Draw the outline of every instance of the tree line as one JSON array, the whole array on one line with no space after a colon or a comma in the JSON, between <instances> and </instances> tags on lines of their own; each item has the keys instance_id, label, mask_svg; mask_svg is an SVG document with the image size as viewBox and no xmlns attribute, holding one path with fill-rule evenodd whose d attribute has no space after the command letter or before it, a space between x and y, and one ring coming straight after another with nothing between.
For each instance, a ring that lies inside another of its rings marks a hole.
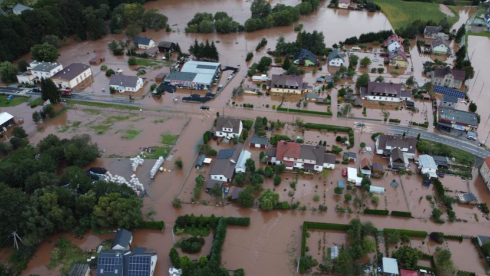
<instances>
[{"instance_id":1,"label":"tree line","mask_svg":"<svg viewBox=\"0 0 490 276\"><path fill-rule=\"evenodd\" d=\"M198 43L197 39L196 39L193 45L191 45L189 49L189 53L193 55L199 60L208 60L219 61L219 54L213 40L210 45L208 40L207 39L205 43L202 43L204 42Z\"/></svg>"},{"instance_id":2,"label":"tree line","mask_svg":"<svg viewBox=\"0 0 490 276\"><path fill-rule=\"evenodd\" d=\"M211 33L215 31L222 34L238 32L243 31L244 27L237 22L225 12L216 12L214 16L210 13L202 12L204 13L196 13L191 21L189 21L185 29L186 33Z\"/></svg>"},{"instance_id":3,"label":"tree line","mask_svg":"<svg viewBox=\"0 0 490 276\"><path fill-rule=\"evenodd\" d=\"M141 210L142 200L138 198L133 190L127 186L103 181L93 181L82 168L93 162L99 155L99 150L96 144L92 143L88 135L76 136L70 139L61 139L52 134L43 139L35 146L29 145L25 139L28 135L18 126L14 131L14 136L7 142L0 142L0 152L6 155L0 163L0 216L0 239L8 241L9 245L13 243L11 235L14 230L22 239L19 250L15 250L9 260L15 272L19 272L25 268L37 245L48 235L63 232L74 232L78 235L82 235L90 229L121 227L128 228L136 227L142 220ZM59 175L60 170L64 171ZM117 209L112 208L117 205Z\"/></svg>"}]
</instances>

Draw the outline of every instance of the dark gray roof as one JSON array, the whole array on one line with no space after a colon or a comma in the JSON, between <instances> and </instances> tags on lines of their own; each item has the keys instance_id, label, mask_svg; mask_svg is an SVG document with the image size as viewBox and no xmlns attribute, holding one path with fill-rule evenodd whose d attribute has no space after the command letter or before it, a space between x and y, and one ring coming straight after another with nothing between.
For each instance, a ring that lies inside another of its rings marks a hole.
<instances>
[{"instance_id":1,"label":"dark gray roof","mask_svg":"<svg viewBox=\"0 0 490 276\"><path fill-rule=\"evenodd\" d=\"M227 179L231 179L233 175L236 163L243 148L243 144L237 144L232 148L233 152L230 156L230 150L227 149L223 150L223 149L218 152L218 157L213 163L210 171L210 175L224 175ZM226 150L227 154L222 154L221 152ZM218 158L221 156L229 156L225 158Z\"/></svg>"},{"instance_id":2,"label":"dark gray roof","mask_svg":"<svg viewBox=\"0 0 490 276\"><path fill-rule=\"evenodd\" d=\"M314 160L316 161L316 164L323 165L324 161L325 153L325 147L321 146L303 145L301 145L300 154L299 158L303 159Z\"/></svg>"},{"instance_id":3,"label":"dark gray roof","mask_svg":"<svg viewBox=\"0 0 490 276\"><path fill-rule=\"evenodd\" d=\"M483 245L489 243L490 243L490 237L481 235L478 235L478 237L482 243Z\"/></svg>"},{"instance_id":4,"label":"dark gray roof","mask_svg":"<svg viewBox=\"0 0 490 276\"><path fill-rule=\"evenodd\" d=\"M401 84L390 83L386 83L382 82L381 83L373 82L369 82L368 85L367 90L367 94L370 95L375 95L384 94L392 96L396 96L400 97L401 95Z\"/></svg>"},{"instance_id":5,"label":"dark gray roof","mask_svg":"<svg viewBox=\"0 0 490 276\"><path fill-rule=\"evenodd\" d=\"M406 148L408 149L407 153L415 153L416 149L416 138L412 137L407 137L388 135L386 135L382 134L384 135L379 135L377 138L379 142L378 141L379 148L385 150L388 145L392 148Z\"/></svg>"},{"instance_id":6,"label":"dark gray roof","mask_svg":"<svg viewBox=\"0 0 490 276\"><path fill-rule=\"evenodd\" d=\"M391 155L391 159L392 157L393 162L399 162L397 161L404 162L403 154L401 150L398 148L394 148L396 149L392 150Z\"/></svg>"},{"instance_id":7,"label":"dark gray roof","mask_svg":"<svg viewBox=\"0 0 490 276\"><path fill-rule=\"evenodd\" d=\"M344 152L343 157L343 158L347 158L345 157L352 159L356 159L357 157L356 153L352 152Z\"/></svg>"},{"instance_id":8,"label":"dark gray roof","mask_svg":"<svg viewBox=\"0 0 490 276\"><path fill-rule=\"evenodd\" d=\"M206 183L206 187L204 188L208 189L212 189L215 185L215 184L219 184L217 185L222 186L223 182L211 180L208 180Z\"/></svg>"},{"instance_id":9,"label":"dark gray roof","mask_svg":"<svg viewBox=\"0 0 490 276\"><path fill-rule=\"evenodd\" d=\"M239 194L242 190L243 192L243 188L239 188L237 187L233 189L232 194L232 200L234 200L238 199Z\"/></svg>"},{"instance_id":10,"label":"dark gray roof","mask_svg":"<svg viewBox=\"0 0 490 276\"><path fill-rule=\"evenodd\" d=\"M110 85L118 86L131 87L135 88L137 85L137 84L139 77L135 76L130 76L119 74L113 74L115 75L111 75L110 81Z\"/></svg>"},{"instance_id":11,"label":"dark gray roof","mask_svg":"<svg viewBox=\"0 0 490 276\"><path fill-rule=\"evenodd\" d=\"M379 163L373 163L372 166L372 170L375 171L383 171L384 169L383 165Z\"/></svg>"},{"instance_id":12,"label":"dark gray roof","mask_svg":"<svg viewBox=\"0 0 490 276\"><path fill-rule=\"evenodd\" d=\"M234 118L230 117L220 117L218 119L217 118L216 129L220 131L224 128L231 128L233 129L233 133L237 133L238 134L239 129L241 120L239 119Z\"/></svg>"},{"instance_id":13,"label":"dark gray roof","mask_svg":"<svg viewBox=\"0 0 490 276\"><path fill-rule=\"evenodd\" d=\"M250 143L253 144L268 145L269 139L266 137L260 137L256 134L254 134L251 138Z\"/></svg>"},{"instance_id":14,"label":"dark gray roof","mask_svg":"<svg viewBox=\"0 0 490 276\"><path fill-rule=\"evenodd\" d=\"M339 59L344 60L344 56L338 49L334 49L329 55L328 57L328 61L330 61L336 58L341 58Z\"/></svg>"},{"instance_id":15,"label":"dark gray roof","mask_svg":"<svg viewBox=\"0 0 490 276\"><path fill-rule=\"evenodd\" d=\"M436 34L440 32L442 29L442 27L438 26L426 26L425 31L424 29L424 34L429 35L436 33Z\"/></svg>"},{"instance_id":16,"label":"dark gray roof","mask_svg":"<svg viewBox=\"0 0 490 276\"><path fill-rule=\"evenodd\" d=\"M80 63L72 63L67 67L55 74L52 78L61 79L70 81L78 76L90 67L90 66Z\"/></svg>"},{"instance_id":17,"label":"dark gray roof","mask_svg":"<svg viewBox=\"0 0 490 276\"><path fill-rule=\"evenodd\" d=\"M217 159L228 159L232 157L235 152L235 148L230 148L232 149L223 149L219 150L218 154L217 155Z\"/></svg>"},{"instance_id":18,"label":"dark gray roof","mask_svg":"<svg viewBox=\"0 0 490 276\"><path fill-rule=\"evenodd\" d=\"M173 71L169 73L165 79L166 82L175 81L179 81L192 82L195 78L197 74L198 73L184 72Z\"/></svg>"},{"instance_id":19,"label":"dark gray roof","mask_svg":"<svg viewBox=\"0 0 490 276\"><path fill-rule=\"evenodd\" d=\"M275 157L276 155L277 149L274 147L268 147L265 152L266 156L271 157Z\"/></svg>"},{"instance_id":20,"label":"dark gray roof","mask_svg":"<svg viewBox=\"0 0 490 276\"><path fill-rule=\"evenodd\" d=\"M478 125L478 121L477 117L475 113L458 110L447 108L442 107L439 111L439 115L440 119L444 120L448 120L452 122L457 123L473 126L477 126Z\"/></svg>"},{"instance_id":21,"label":"dark gray roof","mask_svg":"<svg viewBox=\"0 0 490 276\"><path fill-rule=\"evenodd\" d=\"M477 201L477 199L475 195L471 193L467 193L463 195L465 201L468 202Z\"/></svg>"},{"instance_id":22,"label":"dark gray roof","mask_svg":"<svg viewBox=\"0 0 490 276\"><path fill-rule=\"evenodd\" d=\"M98 257L97 267L96 274L98 276L119 276L123 275L123 255L130 251L119 251L108 250L110 251L105 251L99 254Z\"/></svg>"},{"instance_id":23,"label":"dark gray roof","mask_svg":"<svg viewBox=\"0 0 490 276\"><path fill-rule=\"evenodd\" d=\"M312 63L316 63L316 58L315 54L314 54L310 51L306 49L301 49L301 51L297 53L294 57L294 60L305 59L311 61Z\"/></svg>"},{"instance_id":24,"label":"dark gray roof","mask_svg":"<svg viewBox=\"0 0 490 276\"><path fill-rule=\"evenodd\" d=\"M443 100L444 102L457 103L459 98L454 96L448 95L443 95Z\"/></svg>"},{"instance_id":25,"label":"dark gray roof","mask_svg":"<svg viewBox=\"0 0 490 276\"><path fill-rule=\"evenodd\" d=\"M444 78L446 75L451 74L453 75L454 79L461 81L464 81L465 79L465 71L455 69L451 69L451 67L449 66L444 67L446 68L436 68L434 71L434 76L440 78Z\"/></svg>"},{"instance_id":26,"label":"dark gray roof","mask_svg":"<svg viewBox=\"0 0 490 276\"><path fill-rule=\"evenodd\" d=\"M128 248L130 244L130 242L132 238L132 233L125 229L119 229L117 233L115 238L113 242L113 247L117 245L119 245L125 248Z\"/></svg>"},{"instance_id":27,"label":"dark gray roof","mask_svg":"<svg viewBox=\"0 0 490 276\"><path fill-rule=\"evenodd\" d=\"M449 45L441 38L436 38L438 39L434 39L431 43L431 46L434 47L440 46L441 45L445 45L449 50Z\"/></svg>"},{"instance_id":28,"label":"dark gray roof","mask_svg":"<svg viewBox=\"0 0 490 276\"><path fill-rule=\"evenodd\" d=\"M135 37L134 39L134 43L136 44L149 45L151 41L151 39L146 37Z\"/></svg>"},{"instance_id":29,"label":"dark gray roof","mask_svg":"<svg viewBox=\"0 0 490 276\"><path fill-rule=\"evenodd\" d=\"M447 166L449 162L448 158L444 156L434 156L436 155L432 156L436 164L439 165Z\"/></svg>"},{"instance_id":30,"label":"dark gray roof","mask_svg":"<svg viewBox=\"0 0 490 276\"><path fill-rule=\"evenodd\" d=\"M173 42L167 41L160 41L158 45L158 47L166 48L168 49L172 48L175 44Z\"/></svg>"},{"instance_id":31,"label":"dark gray roof","mask_svg":"<svg viewBox=\"0 0 490 276\"><path fill-rule=\"evenodd\" d=\"M307 83L302 81L304 80L301 76L281 75L272 75L271 81L270 82L270 86L273 87L298 87L298 89L303 89L307 87Z\"/></svg>"},{"instance_id":32,"label":"dark gray roof","mask_svg":"<svg viewBox=\"0 0 490 276\"><path fill-rule=\"evenodd\" d=\"M69 276L85 276L88 269L89 271L90 269L90 268L88 264L74 264L69 273Z\"/></svg>"},{"instance_id":33,"label":"dark gray roof","mask_svg":"<svg viewBox=\"0 0 490 276\"><path fill-rule=\"evenodd\" d=\"M325 154L324 157L324 163L333 164L335 164L336 160L336 155L332 154Z\"/></svg>"}]
</instances>

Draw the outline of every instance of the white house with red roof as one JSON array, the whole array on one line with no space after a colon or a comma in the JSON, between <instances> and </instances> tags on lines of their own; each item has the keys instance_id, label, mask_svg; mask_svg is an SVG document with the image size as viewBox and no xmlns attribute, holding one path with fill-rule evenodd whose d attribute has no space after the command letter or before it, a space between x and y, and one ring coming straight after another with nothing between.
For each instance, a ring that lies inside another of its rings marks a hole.
<instances>
[{"instance_id":1,"label":"white house with red roof","mask_svg":"<svg viewBox=\"0 0 490 276\"><path fill-rule=\"evenodd\" d=\"M321 172L325 169L335 169L335 155L331 154L325 154L325 147L321 146L305 145L294 142L279 141L276 150L267 150L266 153L268 160L272 160L275 165L284 164L287 170L301 169L300 170ZM275 152L275 156L268 156L274 154Z\"/></svg>"}]
</instances>

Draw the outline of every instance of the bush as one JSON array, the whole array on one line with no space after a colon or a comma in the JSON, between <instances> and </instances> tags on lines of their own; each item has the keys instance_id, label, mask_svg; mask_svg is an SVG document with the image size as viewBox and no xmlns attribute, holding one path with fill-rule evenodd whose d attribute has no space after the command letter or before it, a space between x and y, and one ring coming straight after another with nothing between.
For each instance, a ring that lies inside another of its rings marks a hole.
<instances>
[{"instance_id":1,"label":"bush","mask_svg":"<svg viewBox=\"0 0 490 276\"><path fill-rule=\"evenodd\" d=\"M391 216L407 217L411 218L412 217L412 213L411 212L397 211L391 211Z\"/></svg>"},{"instance_id":2,"label":"bush","mask_svg":"<svg viewBox=\"0 0 490 276\"><path fill-rule=\"evenodd\" d=\"M108 69L107 65L102 65L100 68L101 71L106 71Z\"/></svg>"},{"instance_id":3,"label":"bush","mask_svg":"<svg viewBox=\"0 0 490 276\"><path fill-rule=\"evenodd\" d=\"M109 77L114 74L115 74L115 71L112 69L108 69L105 74L107 76L105 77Z\"/></svg>"},{"instance_id":4,"label":"bush","mask_svg":"<svg viewBox=\"0 0 490 276\"><path fill-rule=\"evenodd\" d=\"M246 60L247 62L251 60L253 57L254 56L252 52L248 52L250 53L247 53Z\"/></svg>"},{"instance_id":5,"label":"bush","mask_svg":"<svg viewBox=\"0 0 490 276\"><path fill-rule=\"evenodd\" d=\"M137 61L135 57L130 57L128 60L128 65L137 65Z\"/></svg>"},{"instance_id":6,"label":"bush","mask_svg":"<svg viewBox=\"0 0 490 276\"><path fill-rule=\"evenodd\" d=\"M205 242L204 238L200 237L190 237L192 238L184 239L181 243L181 248L183 252L190 253L196 253L200 251Z\"/></svg>"},{"instance_id":7,"label":"bush","mask_svg":"<svg viewBox=\"0 0 490 276\"><path fill-rule=\"evenodd\" d=\"M370 209L368 208L364 210L364 214L380 215L384 215L385 216L389 214L389 211L387 210L382 210Z\"/></svg>"},{"instance_id":8,"label":"bush","mask_svg":"<svg viewBox=\"0 0 490 276\"><path fill-rule=\"evenodd\" d=\"M250 224L250 218L248 217L227 217L226 219L227 225L238 226L249 226Z\"/></svg>"},{"instance_id":9,"label":"bush","mask_svg":"<svg viewBox=\"0 0 490 276\"><path fill-rule=\"evenodd\" d=\"M299 113L316 115L320 115L330 117L334 114L331 112L327 112L315 111L298 109L288 108L284 108L280 106L276 108L278 111L294 113Z\"/></svg>"},{"instance_id":10,"label":"bush","mask_svg":"<svg viewBox=\"0 0 490 276\"><path fill-rule=\"evenodd\" d=\"M146 229L153 229L162 230L164 227L164 221L143 221L139 223L139 225L135 228Z\"/></svg>"},{"instance_id":11,"label":"bush","mask_svg":"<svg viewBox=\"0 0 490 276\"><path fill-rule=\"evenodd\" d=\"M394 231L398 231L400 234L401 235L406 235L410 237L417 237L424 238L427 236L427 232L425 231L408 230L402 229L398 229L386 228L383 230L385 235L388 235L394 232Z\"/></svg>"},{"instance_id":12,"label":"bush","mask_svg":"<svg viewBox=\"0 0 490 276\"><path fill-rule=\"evenodd\" d=\"M345 132L347 133L351 131L353 129L349 127L331 125L321 124L309 123L307 123L303 126L308 129L325 130L330 131Z\"/></svg>"}]
</instances>

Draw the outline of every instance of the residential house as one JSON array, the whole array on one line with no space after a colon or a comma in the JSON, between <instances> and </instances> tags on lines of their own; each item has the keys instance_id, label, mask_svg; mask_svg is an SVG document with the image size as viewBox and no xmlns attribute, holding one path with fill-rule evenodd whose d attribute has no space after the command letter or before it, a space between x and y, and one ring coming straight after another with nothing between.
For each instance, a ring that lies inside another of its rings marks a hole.
<instances>
[{"instance_id":1,"label":"residential house","mask_svg":"<svg viewBox=\"0 0 490 276\"><path fill-rule=\"evenodd\" d=\"M433 157L429 155L423 154L425 155L420 155L418 158L418 167L420 171L421 174L426 175L430 178L437 178L437 165L435 162Z\"/></svg>"},{"instance_id":2,"label":"residential house","mask_svg":"<svg viewBox=\"0 0 490 276\"><path fill-rule=\"evenodd\" d=\"M150 253L146 252L146 248L137 247L130 253L124 255L124 271L123 275L153 276L155 270L157 261L157 253Z\"/></svg>"},{"instance_id":3,"label":"residential house","mask_svg":"<svg viewBox=\"0 0 490 276\"><path fill-rule=\"evenodd\" d=\"M344 65L344 54L343 54L338 50L340 49L335 49L329 54L328 59L328 65L331 66L339 67L343 65Z\"/></svg>"},{"instance_id":4,"label":"residential house","mask_svg":"<svg viewBox=\"0 0 490 276\"><path fill-rule=\"evenodd\" d=\"M389 66L400 68L404 68L408 66L408 58L406 53L400 48L397 49L392 51L391 51L388 56L388 62Z\"/></svg>"},{"instance_id":5,"label":"residential house","mask_svg":"<svg viewBox=\"0 0 490 276\"><path fill-rule=\"evenodd\" d=\"M282 74L284 75L272 75L271 79L267 81L268 88L271 93L279 93L284 94L282 93L293 94L301 94L307 91L308 83L303 81L303 78L300 76L292 76Z\"/></svg>"},{"instance_id":6,"label":"residential house","mask_svg":"<svg viewBox=\"0 0 490 276\"><path fill-rule=\"evenodd\" d=\"M385 157L389 157L394 149L398 149L406 155L408 159L414 159L416 151L416 138L412 137L404 137L400 136L386 135L383 134L376 137L376 153Z\"/></svg>"},{"instance_id":7,"label":"residential house","mask_svg":"<svg viewBox=\"0 0 490 276\"><path fill-rule=\"evenodd\" d=\"M411 91L402 91L402 86L398 83L372 82L368 82L368 87L361 87L361 98L364 99L377 101L400 102L411 99Z\"/></svg>"},{"instance_id":8,"label":"residential house","mask_svg":"<svg viewBox=\"0 0 490 276\"><path fill-rule=\"evenodd\" d=\"M397 260L393 258L383 257L382 260L382 267L383 275L388 276L397 276L399 275L399 271L398 267Z\"/></svg>"},{"instance_id":9,"label":"residential house","mask_svg":"<svg viewBox=\"0 0 490 276\"><path fill-rule=\"evenodd\" d=\"M111 250L107 250L100 253L98 255L96 274L98 276L110 276L123 275L124 263L123 265L124 254L130 251L114 250L116 251Z\"/></svg>"},{"instance_id":10,"label":"residential house","mask_svg":"<svg viewBox=\"0 0 490 276\"><path fill-rule=\"evenodd\" d=\"M117 233L112 245L112 249L115 250L129 250L132 242L133 237L131 232L125 229L119 229Z\"/></svg>"},{"instance_id":11,"label":"residential house","mask_svg":"<svg viewBox=\"0 0 490 276\"><path fill-rule=\"evenodd\" d=\"M243 144L238 144L229 149L221 149L218 153L216 158L213 162L210 172L210 178L212 181L223 182L231 182L235 169L238 159L241 153L243 148Z\"/></svg>"},{"instance_id":12,"label":"residential house","mask_svg":"<svg viewBox=\"0 0 490 276\"><path fill-rule=\"evenodd\" d=\"M383 46L389 51L387 52L392 52L396 50L401 49L403 50L403 39L400 37L395 33L394 33L386 39L383 44Z\"/></svg>"},{"instance_id":13,"label":"residential house","mask_svg":"<svg viewBox=\"0 0 490 276\"><path fill-rule=\"evenodd\" d=\"M418 271L404 269L400 269L400 276L418 276Z\"/></svg>"},{"instance_id":14,"label":"residential house","mask_svg":"<svg viewBox=\"0 0 490 276\"><path fill-rule=\"evenodd\" d=\"M433 73L432 82L433 85L442 86L458 89L464 84L465 80L465 71L454 69L453 69L449 66L448 66L444 68L436 68Z\"/></svg>"},{"instance_id":15,"label":"residential house","mask_svg":"<svg viewBox=\"0 0 490 276\"><path fill-rule=\"evenodd\" d=\"M250 147L257 148L266 148L269 143L269 139L266 137L260 137L256 134L254 134L251 138L249 144Z\"/></svg>"},{"instance_id":16,"label":"residential house","mask_svg":"<svg viewBox=\"0 0 490 276\"><path fill-rule=\"evenodd\" d=\"M449 168L449 161L447 157L443 156L434 156L436 155L432 156L434 160L438 167L438 168L447 169Z\"/></svg>"},{"instance_id":17,"label":"residential house","mask_svg":"<svg viewBox=\"0 0 490 276\"><path fill-rule=\"evenodd\" d=\"M338 3L338 8L347 9L348 9L351 3L351 0L339 0Z\"/></svg>"},{"instance_id":18,"label":"residential house","mask_svg":"<svg viewBox=\"0 0 490 276\"><path fill-rule=\"evenodd\" d=\"M372 175L375 177L380 177L384 176L384 168L382 164L375 162L372 165Z\"/></svg>"},{"instance_id":19,"label":"residential house","mask_svg":"<svg viewBox=\"0 0 490 276\"><path fill-rule=\"evenodd\" d=\"M352 152L344 152L343 157L344 160L348 159L350 163L350 161L354 161L355 162L357 158L357 157L356 153Z\"/></svg>"},{"instance_id":20,"label":"residential house","mask_svg":"<svg viewBox=\"0 0 490 276\"><path fill-rule=\"evenodd\" d=\"M361 186L362 178L360 177L358 177L358 173L356 168L348 167L347 170L347 182L354 184L357 186Z\"/></svg>"},{"instance_id":21,"label":"residential house","mask_svg":"<svg viewBox=\"0 0 490 276\"><path fill-rule=\"evenodd\" d=\"M152 58L156 57L159 52L159 49L156 47L153 47L146 49L145 52L148 56L148 57Z\"/></svg>"},{"instance_id":22,"label":"residential house","mask_svg":"<svg viewBox=\"0 0 490 276\"><path fill-rule=\"evenodd\" d=\"M230 139L237 137L241 135L243 128L242 120L230 117L223 117L221 116L217 119L215 131L215 136L220 137L224 137Z\"/></svg>"},{"instance_id":23,"label":"residential house","mask_svg":"<svg viewBox=\"0 0 490 276\"><path fill-rule=\"evenodd\" d=\"M13 7L12 12L16 15L21 15L24 11L29 10L33 10L33 8L20 4L17 4Z\"/></svg>"},{"instance_id":24,"label":"residential house","mask_svg":"<svg viewBox=\"0 0 490 276\"><path fill-rule=\"evenodd\" d=\"M429 39L436 39L441 38L445 40L449 40L449 35L446 34L442 32L442 27L438 26L426 26L426 27L424 30L424 38Z\"/></svg>"},{"instance_id":25,"label":"residential house","mask_svg":"<svg viewBox=\"0 0 490 276\"><path fill-rule=\"evenodd\" d=\"M401 169L405 169L408 165L409 164L408 159L399 148L394 148L396 149L392 150L390 157L389 156L390 161L389 163L391 168L395 170Z\"/></svg>"},{"instance_id":26,"label":"residential house","mask_svg":"<svg viewBox=\"0 0 490 276\"><path fill-rule=\"evenodd\" d=\"M481 175L484 182L488 189L490 190L490 156L485 158L483 163L479 170L480 174Z\"/></svg>"},{"instance_id":27,"label":"residential house","mask_svg":"<svg viewBox=\"0 0 490 276\"><path fill-rule=\"evenodd\" d=\"M302 49L294 56L293 60L294 64L298 64L297 65L310 67L318 65L317 64L317 60L315 54L314 54L310 51L306 49Z\"/></svg>"},{"instance_id":28,"label":"residential house","mask_svg":"<svg viewBox=\"0 0 490 276\"><path fill-rule=\"evenodd\" d=\"M251 159L251 154L250 152L246 150L242 150L236 163L235 170L236 173L245 173L246 171L246 162L250 157Z\"/></svg>"},{"instance_id":29,"label":"residential house","mask_svg":"<svg viewBox=\"0 0 490 276\"><path fill-rule=\"evenodd\" d=\"M442 38L439 38L431 42L431 52L434 54L446 55L450 55L451 54L451 50L449 46Z\"/></svg>"},{"instance_id":30,"label":"residential house","mask_svg":"<svg viewBox=\"0 0 490 276\"><path fill-rule=\"evenodd\" d=\"M232 201L235 202L238 200L239 195L242 190L243 192L243 188L235 187L232 192L231 194L232 198Z\"/></svg>"},{"instance_id":31,"label":"residential house","mask_svg":"<svg viewBox=\"0 0 490 276\"><path fill-rule=\"evenodd\" d=\"M176 46L176 44L172 42L166 41L160 41L158 45L158 48L160 52L171 52L175 50Z\"/></svg>"},{"instance_id":32,"label":"residential house","mask_svg":"<svg viewBox=\"0 0 490 276\"><path fill-rule=\"evenodd\" d=\"M32 85L39 82L43 79L47 79L50 78L63 69L62 65L58 63L33 61L30 64L27 71L17 76L18 82Z\"/></svg>"},{"instance_id":33,"label":"residential house","mask_svg":"<svg viewBox=\"0 0 490 276\"><path fill-rule=\"evenodd\" d=\"M446 95L446 93L443 97L442 101L440 103L440 107L449 108L456 108L458 104L459 98L451 95Z\"/></svg>"},{"instance_id":34,"label":"residential house","mask_svg":"<svg viewBox=\"0 0 490 276\"><path fill-rule=\"evenodd\" d=\"M281 164L281 162L279 161L277 161L276 157L277 153L277 149L274 147L267 147L265 151L265 154L267 158L267 164L274 165Z\"/></svg>"},{"instance_id":35,"label":"residential house","mask_svg":"<svg viewBox=\"0 0 490 276\"><path fill-rule=\"evenodd\" d=\"M134 43L138 48L143 49L148 49L154 47L155 47L155 43L152 39L145 37L135 37L134 39Z\"/></svg>"},{"instance_id":36,"label":"residential house","mask_svg":"<svg viewBox=\"0 0 490 276\"><path fill-rule=\"evenodd\" d=\"M109 84L111 88L120 93L129 92L138 92L143 86L143 79L136 76L131 76L119 74L113 74L115 75L111 75Z\"/></svg>"},{"instance_id":37,"label":"residential house","mask_svg":"<svg viewBox=\"0 0 490 276\"><path fill-rule=\"evenodd\" d=\"M55 74L51 79L56 85L60 89L73 89L80 85L83 86L83 83L86 83L92 79L92 71L89 65L87 65L80 63L72 63L67 67Z\"/></svg>"},{"instance_id":38,"label":"residential house","mask_svg":"<svg viewBox=\"0 0 490 276\"><path fill-rule=\"evenodd\" d=\"M458 193L456 197L459 203L466 204L477 204L478 202L478 201L475 195L471 193Z\"/></svg>"},{"instance_id":39,"label":"residential house","mask_svg":"<svg viewBox=\"0 0 490 276\"><path fill-rule=\"evenodd\" d=\"M362 158L359 166L360 168L360 172L365 176L369 178L371 178L370 177L372 173L372 166L370 160L366 158Z\"/></svg>"},{"instance_id":40,"label":"residential house","mask_svg":"<svg viewBox=\"0 0 490 276\"><path fill-rule=\"evenodd\" d=\"M477 238L478 245L481 247L484 247L482 246L488 243L490 243L490 237L488 236L478 235Z\"/></svg>"},{"instance_id":41,"label":"residential house","mask_svg":"<svg viewBox=\"0 0 490 276\"><path fill-rule=\"evenodd\" d=\"M440 107L437 113L437 127L442 130L449 131L453 130L464 131L475 131L478 127L478 119L475 113L458 110L450 108Z\"/></svg>"},{"instance_id":42,"label":"residential house","mask_svg":"<svg viewBox=\"0 0 490 276\"><path fill-rule=\"evenodd\" d=\"M329 154L325 154L325 147L321 146L317 146L305 145L294 142L279 141L276 150L267 150L266 153L269 162L275 164L284 164L287 170L301 169L312 172L321 172L325 169L335 169L335 155Z\"/></svg>"},{"instance_id":43,"label":"residential house","mask_svg":"<svg viewBox=\"0 0 490 276\"><path fill-rule=\"evenodd\" d=\"M69 276L88 276L90 272L90 268L88 264L74 264L71 269L69 273Z\"/></svg>"}]
</instances>

